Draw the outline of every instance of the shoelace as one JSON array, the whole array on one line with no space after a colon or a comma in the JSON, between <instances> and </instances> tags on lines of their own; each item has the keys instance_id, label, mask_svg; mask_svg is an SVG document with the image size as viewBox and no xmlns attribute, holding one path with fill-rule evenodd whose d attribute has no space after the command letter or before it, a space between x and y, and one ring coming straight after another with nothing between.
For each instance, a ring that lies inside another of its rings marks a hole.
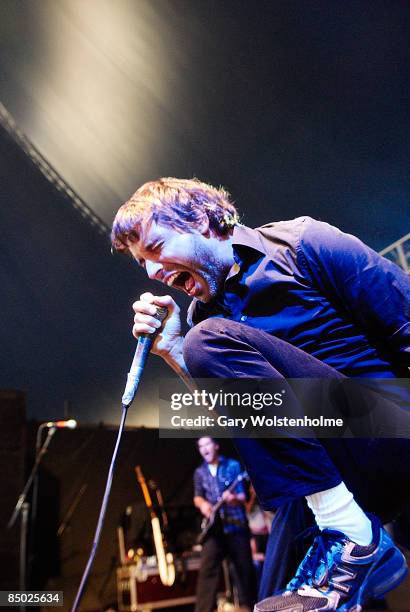
<instances>
[{"instance_id":1,"label":"shoelace","mask_svg":"<svg viewBox=\"0 0 410 612\"><path fill-rule=\"evenodd\" d=\"M331 565L329 557L332 553L335 546L340 544L340 534L329 532L319 532L314 541L305 558L300 565L294 578L287 585L286 590L297 591L301 586L306 585L316 587L320 587L327 583ZM317 531L317 528L310 528L297 537L306 537L311 533ZM319 566L323 566L323 571L319 575L319 579L316 579L317 571Z\"/></svg>"}]
</instances>

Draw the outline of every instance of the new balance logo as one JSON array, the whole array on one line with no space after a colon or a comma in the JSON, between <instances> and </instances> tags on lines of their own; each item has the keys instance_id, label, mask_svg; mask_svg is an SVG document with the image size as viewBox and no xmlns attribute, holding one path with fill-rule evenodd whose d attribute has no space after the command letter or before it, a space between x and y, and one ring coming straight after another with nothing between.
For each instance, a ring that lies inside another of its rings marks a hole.
<instances>
[{"instance_id":1,"label":"new balance logo","mask_svg":"<svg viewBox=\"0 0 410 612\"><path fill-rule=\"evenodd\" d=\"M335 588L345 593L349 593L351 585L343 584L356 578L357 573L352 571L345 566L341 565L335 568L334 572L335 572L330 581L330 584Z\"/></svg>"}]
</instances>

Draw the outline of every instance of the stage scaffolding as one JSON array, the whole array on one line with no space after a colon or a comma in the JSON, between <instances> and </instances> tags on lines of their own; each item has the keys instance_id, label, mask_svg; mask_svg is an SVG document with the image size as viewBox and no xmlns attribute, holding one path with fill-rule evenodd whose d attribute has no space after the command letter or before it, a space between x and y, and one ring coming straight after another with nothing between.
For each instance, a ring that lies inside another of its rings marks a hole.
<instances>
[{"instance_id":1,"label":"stage scaffolding","mask_svg":"<svg viewBox=\"0 0 410 612\"><path fill-rule=\"evenodd\" d=\"M13 117L0 101L0 126L3 127L20 148L24 151L34 164L45 177L65 198L80 214L84 218L101 234L105 236L109 236L110 230L103 220L96 214L68 184L63 178L52 166L24 133L19 128Z\"/></svg>"},{"instance_id":2,"label":"stage scaffolding","mask_svg":"<svg viewBox=\"0 0 410 612\"><path fill-rule=\"evenodd\" d=\"M407 274L410 274L410 232L400 239L390 245L381 251L380 252L381 255L392 261L404 269Z\"/></svg>"}]
</instances>

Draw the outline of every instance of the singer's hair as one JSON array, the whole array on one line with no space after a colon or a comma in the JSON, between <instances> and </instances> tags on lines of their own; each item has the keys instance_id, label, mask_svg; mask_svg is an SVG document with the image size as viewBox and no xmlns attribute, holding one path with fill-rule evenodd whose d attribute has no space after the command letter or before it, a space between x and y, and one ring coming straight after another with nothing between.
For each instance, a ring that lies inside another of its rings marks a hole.
<instances>
[{"instance_id":1,"label":"singer's hair","mask_svg":"<svg viewBox=\"0 0 410 612\"><path fill-rule=\"evenodd\" d=\"M143 184L118 211L113 223L111 238L113 248L120 251L128 252L128 243L138 241L143 228L148 227L150 223L154 221L177 230L188 232L193 230L200 225L204 213L208 216L210 229L218 236L225 236L232 233L233 228L239 221L239 216L228 192L222 187L217 188L196 179L162 178Z\"/></svg>"}]
</instances>

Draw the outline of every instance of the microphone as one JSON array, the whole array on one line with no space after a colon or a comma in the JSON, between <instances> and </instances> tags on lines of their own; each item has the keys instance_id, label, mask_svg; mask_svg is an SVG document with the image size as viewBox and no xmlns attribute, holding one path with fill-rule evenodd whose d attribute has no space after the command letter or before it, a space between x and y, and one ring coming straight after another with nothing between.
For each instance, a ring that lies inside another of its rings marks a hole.
<instances>
[{"instance_id":1,"label":"microphone","mask_svg":"<svg viewBox=\"0 0 410 612\"><path fill-rule=\"evenodd\" d=\"M130 371L128 374L126 386L122 398L122 406L128 408L132 402L134 398L141 379L142 373L154 340L159 331L160 328L151 334L142 334L139 336L137 345ZM162 324L168 313L167 308L163 307L157 307L157 312L155 316Z\"/></svg>"},{"instance_id":2,"label":"microphone","mask_svg":"<svg viewBox=\"0 0 410 612\"><path fill-rule=\"evenodd\" d=\"M73 419L68 419L70 420L51 421L43 424L43 426L44 426L48 428L64 428L75 429L77 426L77 421Z\"/></svg>"}]
</instances>

